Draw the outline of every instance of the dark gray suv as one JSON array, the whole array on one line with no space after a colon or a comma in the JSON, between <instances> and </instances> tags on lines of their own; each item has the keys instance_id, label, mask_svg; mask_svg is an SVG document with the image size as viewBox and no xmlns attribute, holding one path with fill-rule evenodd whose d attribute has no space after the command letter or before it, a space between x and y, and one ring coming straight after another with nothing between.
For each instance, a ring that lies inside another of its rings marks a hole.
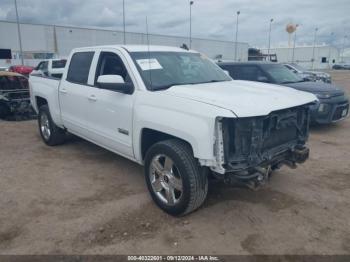
<instances>
[{"instance_id":1,"label":"dark gray suv","mask_svg":"<svg viewBox=\"0 0 350 262\"><path fill-rule=\"evenodd\" d=\"M233 79L263 82L276 84L278 85L290 87L298 90L313 93L318 97L319 102L311 107L311 121L322 124L330 123L339 121L343 119L348 115L349 107L349 101L341 87L327 83L306 81L299 76L293 73L282 64L265 62L243 62L239 63L231 62L221 62L217 64L223 69L227 71Z\"/></svg>"}]
</instances>

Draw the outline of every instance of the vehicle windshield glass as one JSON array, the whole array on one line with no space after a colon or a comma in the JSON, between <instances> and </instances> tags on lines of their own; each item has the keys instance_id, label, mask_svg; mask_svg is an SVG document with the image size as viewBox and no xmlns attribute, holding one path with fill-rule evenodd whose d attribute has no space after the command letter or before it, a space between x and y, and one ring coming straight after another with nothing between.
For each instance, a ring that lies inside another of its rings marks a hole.
<instances>
[{"instance_id":1,"label":"vehicle windshield glass","mask_svg":"<svg viewBox=\"0 0 350 262\"><path fill-rule=\"evenodd\" d=\"M198 53L184 52L132 52L131 55L148 90L157 90L166 89L175 85L179 85L194 84L215 82L228 81L233 80L228 76L226 75L224 71L211 61L209 59Z\"/></svg>"},{"instance_id":2,"label":"vehicle windshield glass","mask_svg":"<svg viewBox=\"0 0 350 262\"><path fill-rule=\"evenodd\" d=\"M56 60L52 61L52 68L64 68L66 64L66 60Z\"/></svg>"},{"instance_id":3,"label":"vehicle windshield glass","mask_svg":"<svg viewBox=\"0 0 350 262\"><path fill-rule=\"evenodd\" d=\"M297 64L293 63L291 65L298 70L302 72L307 71L305 68Z\"/></svg>"},{"instance_id":4,"label":"vehicle windshield glass","mask_svg":"<svg viewBox=\"0 0 350 262\"><path fill-rule=\"evenodd\" d=\"M279 84L286 84L290 83L303 82L303 79L299 76L288 69L285 66L278 64L274 65L265 65L264 68L265 72L270 75L270 76L274 81L274 83Z\"/></svg>"}]
</instances>

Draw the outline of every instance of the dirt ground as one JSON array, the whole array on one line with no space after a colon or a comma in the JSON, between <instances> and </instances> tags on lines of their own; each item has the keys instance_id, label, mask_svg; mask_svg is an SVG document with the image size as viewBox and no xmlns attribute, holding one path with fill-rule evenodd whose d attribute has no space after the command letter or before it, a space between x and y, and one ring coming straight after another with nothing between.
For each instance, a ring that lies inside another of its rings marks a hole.
<instances>
[{"instance_id":1,"label":"dirt ground","mask_svg":"<svg viewBox=\"0 0 350 262\"><path fill-rule=\"evenodd\" d=\"M11 122L0 121L0 254L188 254L350 254L350 118L337 124L312 127L309 145L312 153L308 162L294 170L284 167L273 176L268 186L258 191L226 186L220 183L211 183L207 201L201 209L183 218L174 218L165 214L153 204L145 185L142 168L134 163L80 139L72 138L66 144L56 147L45 146L40 139L35 121ZM343 86L350 95L350 71L332 71L334 82Z\"/></svg>"}]
</instances>

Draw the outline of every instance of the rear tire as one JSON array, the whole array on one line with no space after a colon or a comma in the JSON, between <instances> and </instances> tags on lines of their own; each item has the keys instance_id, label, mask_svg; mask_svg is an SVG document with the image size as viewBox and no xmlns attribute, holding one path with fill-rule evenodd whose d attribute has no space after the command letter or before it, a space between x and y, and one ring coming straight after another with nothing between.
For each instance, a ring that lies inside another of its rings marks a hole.
<instances>
[{"instance_id":1,"label":"rear tire","mask_svg":"<svg viewBox=\"0 0 350 262\"><path fill-rule=\"evenodd\" d=\"M186 143L180 140L174 139L159 142L152 146L147 152L145 160L145 176L147 185L150 193L153 199L158 206L167 213L176 216L185 215L197 209L202 205L206 198L208 190L208 169L200 167L198 162L194 157L191 147Z\"/></svg>"},{"instance_id":2,"label":"rear tire","mask_svg":"<svg viewBox=\"0 0 350 262\"><path fill-rule=\"evenodd\" d=\"M65 131L57 126L53 121L51 117L48 105L44 105L39 108L38 120L39 130L41 136L43 140L47 145L52 146L58 145L64 143L65 139Z\"/></svg>"}]
</instances>

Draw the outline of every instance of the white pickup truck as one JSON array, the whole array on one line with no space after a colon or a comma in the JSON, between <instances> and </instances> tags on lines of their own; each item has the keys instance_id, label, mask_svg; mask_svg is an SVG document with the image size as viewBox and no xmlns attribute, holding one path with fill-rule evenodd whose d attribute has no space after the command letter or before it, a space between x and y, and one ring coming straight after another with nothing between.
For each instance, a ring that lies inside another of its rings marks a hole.
<instances>
[{"instance_id":1,"label":"white pickup truck","mask_svg":"<svg viewBox=\"0 0 350 262\"><path fill-rule=\"evenodd\" d=\"M61 78L63 74L67 59L50 59L39 62L39 63L33 70L30 75L36 75L50 77L57 78Z\"/></svg>"},{"instance_id":2,"label":"white pickup truck","mask_svg":"<svg viewBox=\"0 0 350 262\"><path fill-rule=\"evenodd\" d=\"M149 46L112 46L76 48L71 53L61 80L57 80L31 75L29 80L32 105L38 113L39 132L47 145L53 146L64 142L66 132L72 133L145 166L145 178L152 198L160 208L173 215L182 215L197 209L205 200L207 193L209 176L229 182L239 181L253 186L265 181L272 170L286 164L293 167L307 159L309 151L305 144L308 137L309 117L309 105L317 99L314 95L295 90L262 83L232 80L229 76L210 60L200 53L173 47Z\"/></svg>"}]
</instances>

